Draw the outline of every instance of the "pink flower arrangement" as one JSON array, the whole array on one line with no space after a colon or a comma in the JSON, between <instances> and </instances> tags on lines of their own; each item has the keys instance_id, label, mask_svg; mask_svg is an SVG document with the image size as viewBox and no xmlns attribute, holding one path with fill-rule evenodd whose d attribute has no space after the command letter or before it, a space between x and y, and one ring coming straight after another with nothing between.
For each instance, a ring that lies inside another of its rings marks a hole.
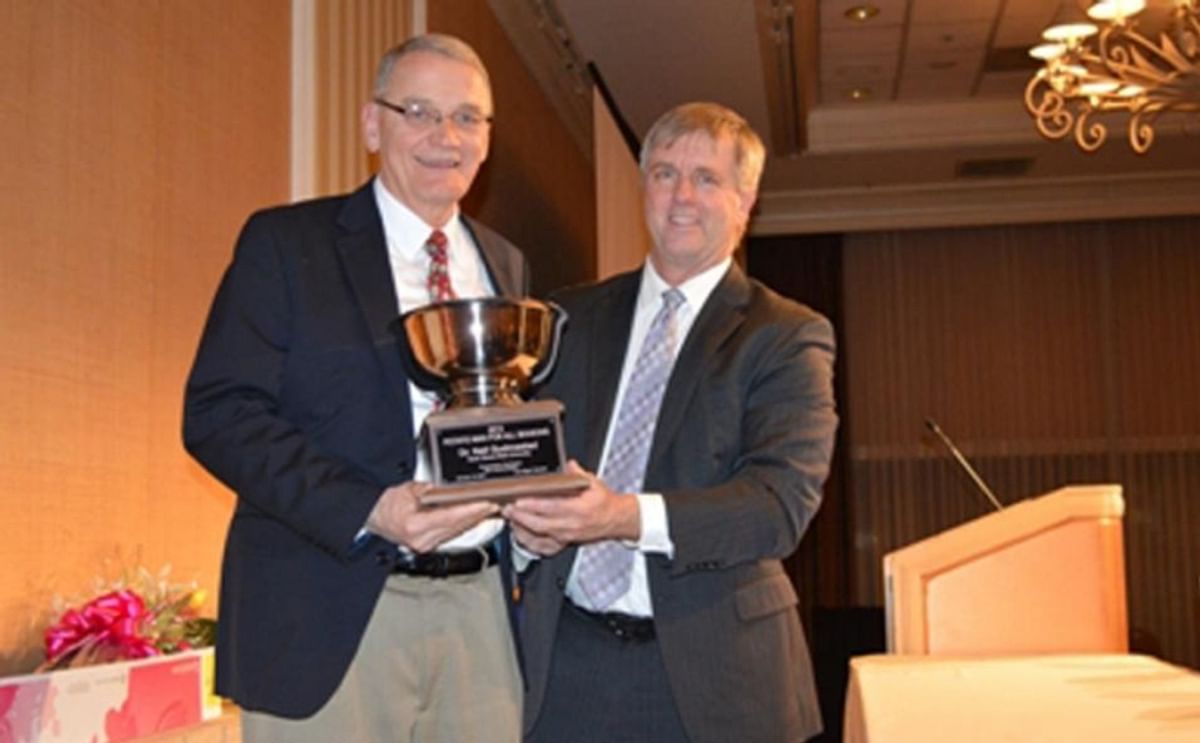
<instances>
[{"instance_id":1,"label":"pink flower arrangement","mask_svg":"<svg viewBox=\"0 0 1200 743\"><path fill-rule=\"evenodd\" d=\"M164 569L156 582L145 570L138 572L144 586L140 592L121 581L80 606L66 609L57 620L44 631L45 660L37 670L45 671L174 653L213 644L215 636L215 620L200 617L198 613L205 600L205 592L194 587L186 588L167 584L164 579L168 569Z\"/></svg>"}]
</instances>

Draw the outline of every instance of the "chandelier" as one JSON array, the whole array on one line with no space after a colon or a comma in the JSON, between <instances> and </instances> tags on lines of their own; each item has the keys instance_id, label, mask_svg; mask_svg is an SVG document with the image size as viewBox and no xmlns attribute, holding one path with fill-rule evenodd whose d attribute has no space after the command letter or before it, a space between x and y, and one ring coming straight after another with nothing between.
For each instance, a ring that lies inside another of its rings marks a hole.
<instances>
[{"instance_id":1,"label":"chandelier","mask_svg":"<svg viewBox=\"0 0 1200 743\"><path fill-rule=\"evenodd\" d=\"M1133 151L1144 155L1154 142L1154 124L1160 115L1169 112L1184 113L1184 125L1200 121L1200 0L1171 0L1170 19L1155 41L1138 31L1139 16L1145 8L1146 0L1099 0L1090 4L1085 17L1081 9L1044 30L1044 43L1031 49L1030 54L1044 63L1025 87L1025 104L1041 134L1050 139L1062 139L1071 134L1082 151L1095 152L1107 138L1107 125L1093 116L1112 113L1128 115L1128 139Z\"/></svg>"}]
</instances>

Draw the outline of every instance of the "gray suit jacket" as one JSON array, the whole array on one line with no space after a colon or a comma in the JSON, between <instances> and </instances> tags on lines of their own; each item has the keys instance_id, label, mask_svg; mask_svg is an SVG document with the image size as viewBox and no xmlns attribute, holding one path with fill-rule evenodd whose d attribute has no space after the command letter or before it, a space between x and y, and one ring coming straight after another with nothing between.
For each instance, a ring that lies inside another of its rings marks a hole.
<instances>
[{"instance_id":1,"label":"gray suit jacket","mask_svg":"<svg viewBox=\"0 0 1200 743\"><path fill-rule=\"evenodd\" d=\"M675 557L650 556L648 571L658 637L673 693L690 739L696 743L801 741L821 731L808 650L796 612L797 595L780 561L794 550L817 508L832 452L837 419L832 394L833 333L827 319L749 279L735 264L719 284L699 314L677 358L662 405L643 490L664 494ZM611 416L640 280L638 271L557 298L570 315L558 366L542 393L566 404L565 436L569 454L595 472ZM527 676L526 723L528 730L539 717L565 583L577 550L571 549L536 564L525 574L523 636Z\"/></svg>"},{"instance_id":2,"label":"gray suit jacket","mask_svg":"<svg viewBox=\"0 0 1200 743\"><path fill-rule=\"evenodd\" d=\"M415 466L412 415L400 339L391 329L398 309L382 224L370 183L351 194L261 211L248 220L213 304L186 389L183 440L194 457L239 496L226 541L221 583L216 678L218 692L245 707L287 717L309 716L325 703L343 678L391 567L395 547L377 538L356 545L356 537L384 488L411 479ZM502 237L467 219L495 287L502 295L521 296L527 287L523 255Z\"/></svg>"}]
</instances>

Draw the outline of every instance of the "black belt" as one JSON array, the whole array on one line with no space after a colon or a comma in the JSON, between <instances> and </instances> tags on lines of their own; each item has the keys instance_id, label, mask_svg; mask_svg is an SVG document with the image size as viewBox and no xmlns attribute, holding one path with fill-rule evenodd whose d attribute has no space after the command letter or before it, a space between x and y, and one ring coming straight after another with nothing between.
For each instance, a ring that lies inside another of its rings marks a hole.
<instances>
[{"instance_id":1,"label":"black belt","mask_svg":"<svg viewBox=\"0 0 1200 743\"><path fill-rule=\"evenodd\" d=\"M634 616L616 612L595 612L584 609L569 601L565 602L581 617L602 627L618 639L630 642L645 642L655 639L656 633L653 618Z\"/></svg>"},{"instance_id":2,"label":"black belt","mask_svg":"<svg viewBox=\"0 0 1200 743\"><path fill-rule=\"evenodd\" d=\"M496 544L492 542L475 550L459 552L441 552L419 553L397 552L392 572L406 575L436 578L477 573L490 566L497 564L498 556Z\"/></svg>"}]
</instances>

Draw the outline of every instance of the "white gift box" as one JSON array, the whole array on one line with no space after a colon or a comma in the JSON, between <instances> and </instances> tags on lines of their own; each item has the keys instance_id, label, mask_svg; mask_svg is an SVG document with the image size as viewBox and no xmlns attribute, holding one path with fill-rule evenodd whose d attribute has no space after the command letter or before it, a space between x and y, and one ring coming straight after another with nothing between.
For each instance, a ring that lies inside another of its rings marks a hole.
<instances>
[{"instance_id":1,"label":"white gift box","mask_svg":"<svg viewBox=\"0 0 1200 743\"><path fill-rule=\"evenodd\" d=\"M16 743L78 743L85 741L100 743L116 743L193 725L221 715L221 703L211 692L214 664L212 647L169 655L31 675L0 678L0 741Z\"/></svg>"}]
</instances>

